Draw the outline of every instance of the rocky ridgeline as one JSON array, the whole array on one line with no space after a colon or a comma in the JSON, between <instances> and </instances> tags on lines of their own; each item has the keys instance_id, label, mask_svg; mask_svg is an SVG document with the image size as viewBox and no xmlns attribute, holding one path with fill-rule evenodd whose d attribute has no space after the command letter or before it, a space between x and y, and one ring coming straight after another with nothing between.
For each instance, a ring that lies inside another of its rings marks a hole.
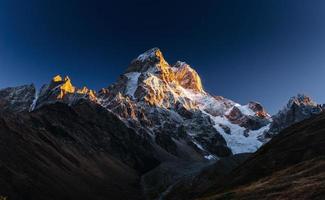
<instances>
[{"instance_id":1,"label":"rocky ridgeline","mask_svg":"<svg viewBox=\"0 0 325 200\"><path fill-rule=\"evenodd\" d=\"M36 93L35 87L32 83L31 85L26 85L15 87L10 87L3 89L0 90L0 105L1 111L18 112L29 110L29 109L33 102L35 97L35 91Z\"/></svg>"},{"instance_id":2,"label":"rocky ridgeline","mask_svg":"<svg viewBox=\"0 0 325 200\"><path fill-rule=\"evenodd\" d=\"M46 84L42 86L39 93L35 99L33 109L38 108L45 104L49 104L57 102L62 102L70 104L72 104L82 98L87 99L91 101L96 101L95 91L91 90L87 89L89 88L84 87L81 89L77 88L73 86L69 77L67 76L63 79L61 76L57 75L52 80L49 84Z\"/></svg>"},{"instance_id":3,"label":"rocky ridgeline","mask_svg":"<svg viewBox=\"0 0 325 200\"><path fill-rule=\"evenodd\" d=\"M282 130L286 128L295 123L297 123L304 120L316 115L320 114L323 110L323 106L314 102L311 98L303 94L298 94L297 96L290 98L290 99L286 106L273 116L272 117L272 125L271 123L270 129L266 134L266 138L270 138L277 134Z\"/></svg>"},{"instance_id":4,"label":"rocky ridgeline","mask_svg":"<svg viewBox=\"0 0 325 200\"><path fill-rule=\"evenodd\" d=\"M240 105L223 97L211 95L205 91L198 73L187 63L179 61L172 65L165 60L161 51L156 47L142 54L132 61L130 65L114 84L102 89L98 93L85 87L81 88L74 87L69 77L55 76L50 83L43 86L37 94L34 85L28 85L0 90L0 104L3 111L15 112L32 111L46 105L60 102L73 105L81 100L85 100L97 104L115 114L144 138L154 144L157 151L162 151L177 158L193 160L213 159L243 152L254 152L266 141L285 127L321 112L322 108L316 104L308 97L301 95L290 100L286 108L281 111L276 115L271 117L260 103L251 102L246 105Z\"/></svg>"}]
</instances>

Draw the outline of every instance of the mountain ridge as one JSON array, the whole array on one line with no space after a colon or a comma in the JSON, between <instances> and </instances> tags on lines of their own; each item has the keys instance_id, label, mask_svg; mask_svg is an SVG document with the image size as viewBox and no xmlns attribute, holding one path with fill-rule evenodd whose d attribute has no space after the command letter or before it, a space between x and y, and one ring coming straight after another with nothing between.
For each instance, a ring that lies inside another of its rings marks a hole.
<instances>
[{"instance_id":1,"label":"mountain ridge","mask_svg":"<svg viewBox=\"0 0 325 200\"><path fill-rule=\"evenodd\" d=\"M96 103L120 117L126 124L144 137L148 137L170 153L176 156L191 159L193 153L201 155L203 159L215 159L233 154L248 152L253 152L284 128L318 113L322 112L322 107L315 103L308 97L300 95L290 100L287 107L274 116L270 116L260 103L252 101L245 105L241 105L224 97L211 95L205 91L199 75L191 66L184 62L178 61L173 65L169 65L159 48L153 48L143 53L134 59L126 70L115 83L97 92L86 87L78 88L73 85L71 79L67 76L63 78L59 75L55 76L48 84L43 85L37 93L34 85L10 88L0 90L0 99L3 104L3 110L10 110L20 112L26 110L32 111L45 105L60 102L72 105L81 100L85 100ZM27 100L27 101L14 104L15 98ZM20 90L25 91L22 95L16 92ZM299 100L307 102L300 104Z\"/></svg>"},{"instance_id":2,"label":"mountain ridge","mask_svg":"<svg viewBox=\"0 0 325 200\"><path fill-rule=\"evenodd\" d=\"M246 179L252 177L254 166L264 173L269 171L260 169L265 162L272 163L272 156L261 156L261 163L245 164L246 160L250 161L278 140L280 133L290 128L299 126L299 122L323 114L323 106L316 103L308 96L299 94L289 100L286 106L275 115L271 116L259 102L251 101L244 106L224 97L213 95L204 90L200 76L191 66L184 62L179 61L172 65L167 63L158 47L145 52L134 59L116 82L97 92L86 87L76 87L68 76L63 77L56 75L38 90L33 84L0 89L0 128L1 132L0 171L0 194L6 195L12 199L44 199L48 195L55 199L101 199L109 197L113 199L158 199L183 197L187 195L194 198L191 194L204 195L205 189L214 193L210 183L220 185L243 178L237 175L228 180L218 181L220 177L236 171L236 167L246 166L250 168L241 167L242 171L248 173ZM300 138L291 137L295 144L304 144ZM290 152L284 155L290 158L299 155ZM305 133L298 133L305 138L309 139ZM195 187L188 192L188 186ZM176 194L179 189L185 193ZM283 156L279 153L273 156Z\"/></svg>"}]
</instances>

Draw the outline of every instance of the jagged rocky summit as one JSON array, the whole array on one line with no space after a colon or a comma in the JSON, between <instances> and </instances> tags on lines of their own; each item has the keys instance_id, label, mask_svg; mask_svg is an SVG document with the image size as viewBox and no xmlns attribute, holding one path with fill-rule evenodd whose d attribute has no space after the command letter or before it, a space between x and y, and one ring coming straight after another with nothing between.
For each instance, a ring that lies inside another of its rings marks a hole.
<instances>
[{"instance_id":1,"label":"jagged rocky summit","mask_svg":"<svg viewBox=\"0 0 325 200\"><path fill-rule=\"evenodd\" d=\"M154 48L142 54L132 61L126 72L119 79L116 83L99 92L98 96L103 105L126 120L131 126L141 132L146 132L160 145L176 156L183 153L188 154L188 152L178 152L182 146L186 151L190 150L205 156L207 158L212 158L220 156L227 156L233 153L239 153L245 151L255 151L262 143L257 138L260 132L267 128L270 117L259 103L252 102L248 105L242 106L232 101L222 97L212 96L204 90L199 76L196 71L192 68L187 63L179 61L172 65L167 62L158 48Z\"/></svg>"},{"instance_id":2,"label":"jagged rocky summit","mask_svg":"<svg viewBox=\"0 0 325 200\"><path fill-rule=\"evenodd\" d=\"M323 110L324 109L322 105L318 104L315 102L309 97L303 94L298 94L297 96L290 98L286 106L273 116L272 117L272 122L269 130L266 134L265 138L269 139L270 138L277 134L282 130L288 127L293 124L297 123L304 120L316 115L320 114Z\"/></svg>"},{"instance_id":3,"label":"jagged rocky summit","mask_svg":"<svg viewBox=\"0 0 325 200\"><path fill-rule=\"evenodd\" d=\"M286 109L272 117L268 114L261 104L256 102L250 102L246 105L241 105L224 97L212 95L205 91L198 73L187 63L179 61L171 65L165 60L161 51L157 47L145 52L134 59L126 70L115 83L97 92L84 87L80 89L74 86L68 77L55 76L50 83L43 86L37 93L34 85L27 85L14 88L8 88L0 90L0 103L2 111L23 112L36 110L46 105L58 102L73 105L82 100L97 104L118 116L129 127L135 130L137 134L153 144L156 151L163 152L175 158L191 160L214 159L244 152L254 152L275 133L293 123L318 113L322 110L318 105L307 102L308 97L298 96L295 100L291 99Z\"/></svg>"}]
</instances>

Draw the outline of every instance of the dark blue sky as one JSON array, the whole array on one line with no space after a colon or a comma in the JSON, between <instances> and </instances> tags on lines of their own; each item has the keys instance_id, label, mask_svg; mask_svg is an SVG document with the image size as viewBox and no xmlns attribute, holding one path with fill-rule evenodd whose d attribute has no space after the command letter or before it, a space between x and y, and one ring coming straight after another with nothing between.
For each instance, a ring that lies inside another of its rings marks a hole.
<instances>
[{"instance_id":1,"label":"dark blue sky","mask_svg":"<svg viewBox=\"0 0 325 200\"><path fill-rule=\"evenodd\" d=\"M0 87L13 86L33 82L38 86L47 82L55 74L69 75L77 86L85 85L94 89L105 87L116 80L119 74L123 72L134 57L146 50L156 46L160 48L169 62L173 63L179 60L184 60L194 67L200 74L206 90L216 95L221 95L243 104L251 100L260 101L272 114L285 104L289 97L301 92L311 95L318 102L325 104L325 0L271 0L267 1L255 0L204 0L200 1L152 0L107 1L103 0L0 0Z\"/></svg>"}]
</instances>

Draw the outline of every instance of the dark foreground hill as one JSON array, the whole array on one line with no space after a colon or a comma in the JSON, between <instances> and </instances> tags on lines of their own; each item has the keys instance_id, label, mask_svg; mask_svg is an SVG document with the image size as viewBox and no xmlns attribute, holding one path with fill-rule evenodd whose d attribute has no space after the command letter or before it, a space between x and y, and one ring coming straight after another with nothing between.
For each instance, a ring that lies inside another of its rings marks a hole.
<instances>
[{"instance_id":1,"label":"dark foreground hill","mask_svg":"<svg viewBox=\"0 0 325 200\"><path fill-rule=\"evenodd\" d=\"M159 164L154 158L152 147L114 115L97 105L85 102L81 102L71 107L61 103L45 106L34 112L15 115L2 113L0 117L0 195L6 197L11 200L60 199L143 199L139 181L140 175Z\"/></svg>"},{"instance_id":2,"label":"dark foreground hill","mask_svg":"<svg viewBox=\"0 0 325 200\"><path fill-rule=\"evenodd\" d=\"M167 196L166 199L206 199L204 200L226 199L325 199L325 113L318 116L294 125L284 130L254 154L232 171L227 173L225 170L218 170L223 168L227 162L222 160L218 162L213 166L203 171L200 175L185 180L174 187Z\"/></svg>"}]
</instances>

